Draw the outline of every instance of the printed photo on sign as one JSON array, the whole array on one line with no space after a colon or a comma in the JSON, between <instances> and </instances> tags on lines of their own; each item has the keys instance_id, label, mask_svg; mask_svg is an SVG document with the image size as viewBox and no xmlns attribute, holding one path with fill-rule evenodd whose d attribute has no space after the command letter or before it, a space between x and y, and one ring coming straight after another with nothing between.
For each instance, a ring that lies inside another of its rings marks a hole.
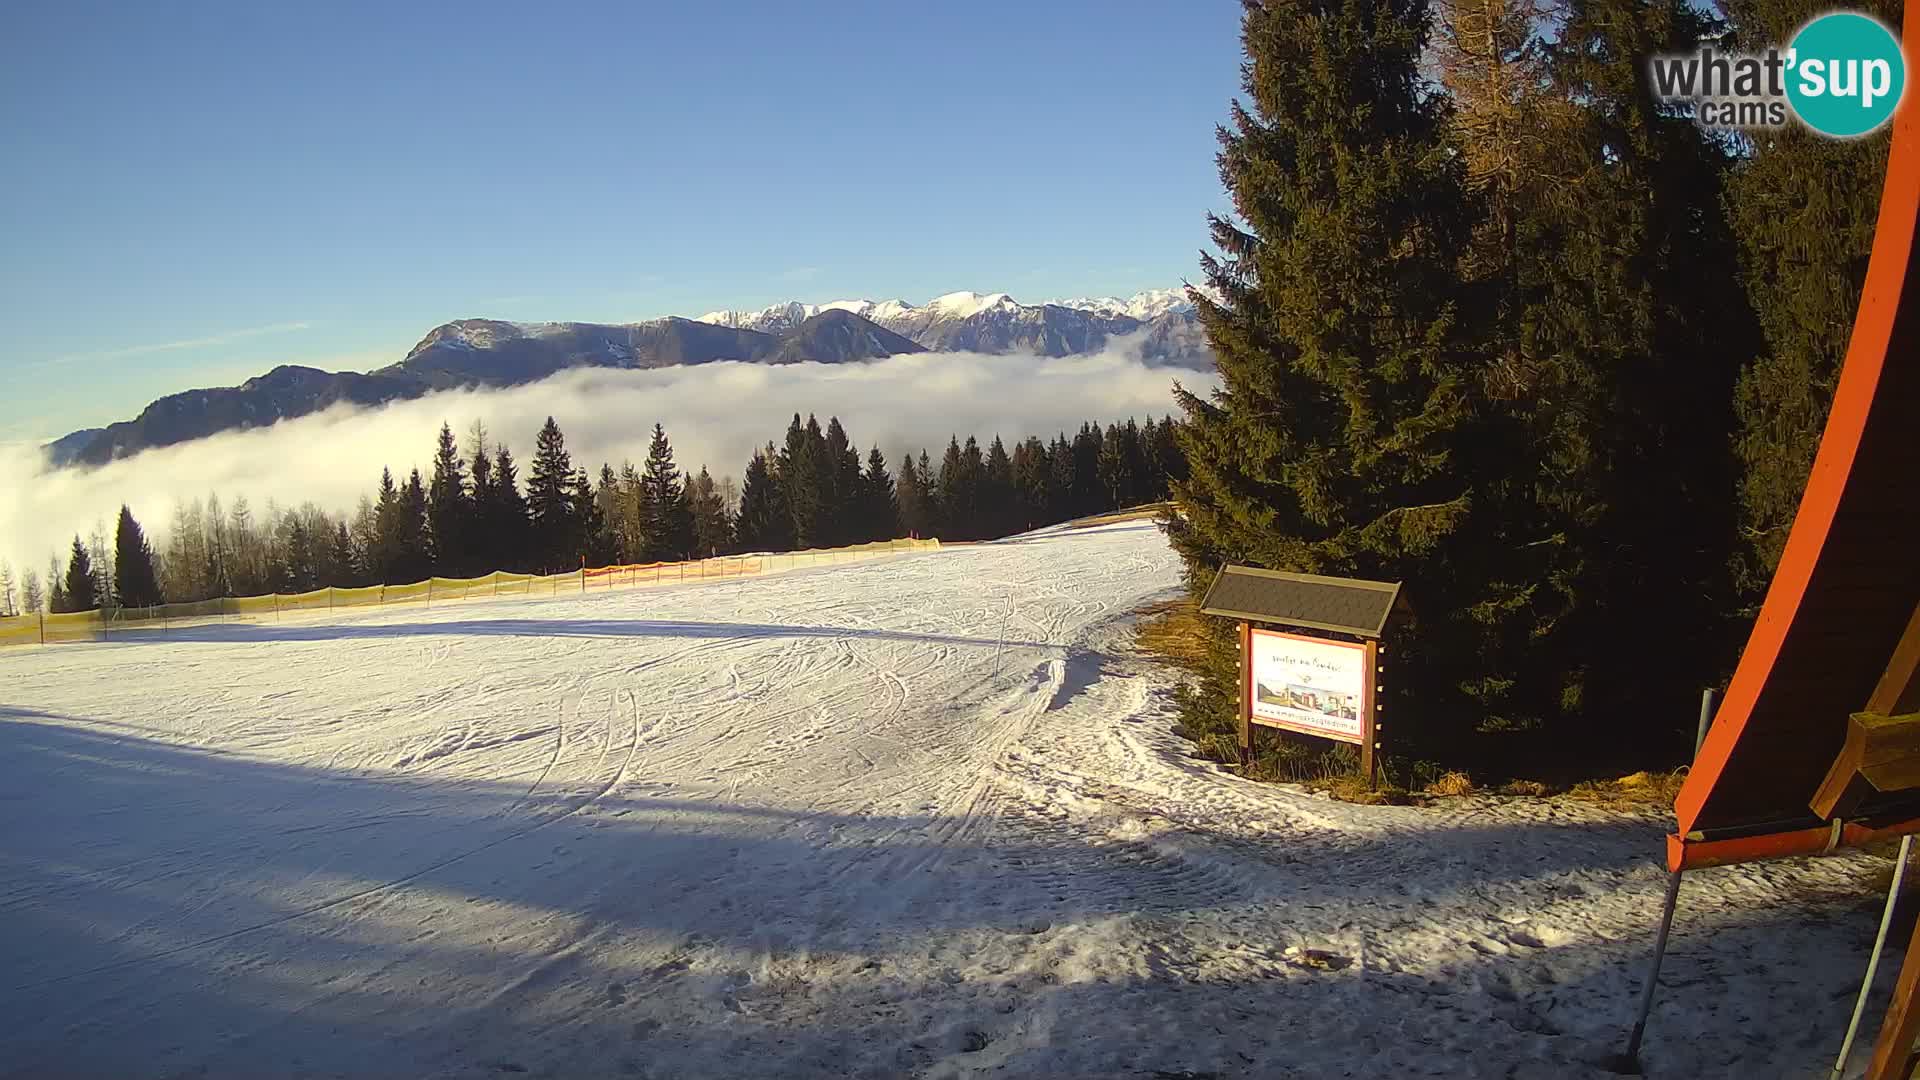
<instances>
[{"instance_id":1,"label":"printed photo on sign","mask_svg":"<svg viewBox=\"0 0 1920 1080\"><path fill-rule=\"evenodd\" d=\"M1364 650L1359 646L1255 631L1252 635L1252 716L1354 741L1361 740L1364 702Z\"/></svg>"}]
</instances>

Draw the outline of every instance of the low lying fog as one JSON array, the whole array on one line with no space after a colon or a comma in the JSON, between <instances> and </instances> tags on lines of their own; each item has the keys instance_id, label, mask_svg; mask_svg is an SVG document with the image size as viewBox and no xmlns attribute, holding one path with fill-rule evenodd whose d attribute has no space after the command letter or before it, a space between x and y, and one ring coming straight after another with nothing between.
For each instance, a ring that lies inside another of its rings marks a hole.
<instances>
[{"instance_id":1,"label":"low lying fog","mask_svg":"<svg viewBox=\"0 0 1920 1080\"><path fill-rule=\"evenodd\" d=\"M244 493L258 512L270 496L284 507L311 501L331 511L350 510L361 494L375 491L382 466L392 466L398 480L416 465L426 476L438 427L450 422L466 451L466 431L476 417L486 424L491 442L510 445L525 481L535 434L547 415L556 417L575 463L597 474L601 462L642 461L654 422L665 424L681 468L739 477L754 447L781 438L792 413L838 415L863 453L878 440L895 471L901 452L926 448L936 460L951 434L1018 439L1076 429L1083 420L1110 421L1173 412L1172 383L1203 394L1217 386L1216 374L1147 366L1130 355L1110 353L1062 358L954 353L910 354L870 363L773 366L729 362L647 371L581 369L511 389L449 391L365 411L341 407L263 428L148 451L100 468L48 470L37 444L0 447L0 558L44 573L49 556L129 504L159 547L176 504L217 492L225 504Z\"/></svg>"}]
</instances>

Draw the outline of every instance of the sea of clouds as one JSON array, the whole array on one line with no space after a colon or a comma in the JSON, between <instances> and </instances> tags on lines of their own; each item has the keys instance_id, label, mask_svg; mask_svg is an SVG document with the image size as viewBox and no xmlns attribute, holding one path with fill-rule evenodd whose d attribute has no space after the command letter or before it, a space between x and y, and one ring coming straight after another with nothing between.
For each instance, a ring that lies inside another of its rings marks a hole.
<instances>
[{"instance_id":1,"label":"sea of clouds","mask_svg":"<svg viewBox=\"0 0 1920 1080\"><path fill-rule=\"evenodd\" d=\"M38 444L0 446L0 558L44 572L50 555L114 516L125 502L159 545L176 505L217 492L226 505L243 493L258 512L270 498L287 507L310 501L330 511L347 511L376 488L383 465L402 478L413 466L428 474L437 429L449 422L465 447L467 428L477 419L513 450L524 482L536 432L549 414L562 426L574 463L596 473L602 462L643 461L654 423L665 424L682 468L738 478L754 448L781 437L792 414L838 415L863 453L877 441L896 470L901 453L926 448L937 461L950 435L1015 440L1077 429L1082 420L1112 421L1174 412L1173 383L1203 395L1219 384L1215 374L1148 366L1124 350L1065 358L947 353L904 355L869 363L770 365L728 362L640 371L585 367L514 388L448 391L372 409L337 407L315 415L149 451L96 468L49 469Z\"/></svg>"}]
</instances>

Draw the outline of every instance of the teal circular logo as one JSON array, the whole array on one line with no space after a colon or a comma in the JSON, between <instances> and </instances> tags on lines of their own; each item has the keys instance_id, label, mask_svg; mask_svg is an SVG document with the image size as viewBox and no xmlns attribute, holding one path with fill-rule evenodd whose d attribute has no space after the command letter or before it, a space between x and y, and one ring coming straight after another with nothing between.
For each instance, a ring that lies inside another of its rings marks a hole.
<instances>
[{"instance_id":1,"label":"teal circular logo","mask_svg":"<svg viewBox=\"0 0 1920 1080\"><path fill-rule=\"evenodd\" d=\"M1791 43L1786 95L1797 116L1813 130L1834 137L1856 137L1876 130L1890 118L1904 91L1906 67L1899 41L1886 26L1868 15L1846 12L1819 16L1802 28Z\"/></svg>"}]
</instances>

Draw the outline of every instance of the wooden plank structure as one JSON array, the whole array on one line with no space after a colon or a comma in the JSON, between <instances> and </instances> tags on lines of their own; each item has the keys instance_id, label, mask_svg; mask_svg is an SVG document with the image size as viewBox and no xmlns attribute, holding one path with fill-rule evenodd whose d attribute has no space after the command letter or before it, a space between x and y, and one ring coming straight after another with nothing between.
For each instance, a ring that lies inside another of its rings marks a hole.
<instances>
[{"instance_id":1,"label":"wooden plank structure","mask_svg":"<svg viewBox=\"0 0 1920 1080\"><path fill-rule=\"evenodd\" d=\"M1920 326L1920 262L1913 258L1920 199L1920 110L1909 100L1897 113L1868 275L1825 431L1782 558L1729 687L1676 803L1677 830L1666 840L1672 902L1681 870L1826 851L1920 831L1920 592ZM1872 1080L1910 1076L1920 1024L1920 932L1916 929L1867 1075ZM1903 36L1920 40L1920 6L1908 6Z\"/></svg>"},{"instance_id":2,"label":"wooden plank structure","mask_svg":"<svg viewBox=\"0 0 1920 1080\"><path fill-rule=\"evenodd\" d=\"M1379 739L1379 676L1384 670L1379 659L1384 650L1379 640L1406 605L1399 583L1319 576L1228 564L1216 577L1201 603L1202 614L1237 619L1241 661L1238 743L1242 764L1251 760L1255 728L1260 725L1359 745L1362 769L1371 788L1377 779ZM1256 643L1292 641L1296 648L1350 650L1360 653L1353 661L1361 671L1357 714L1346 726L1322 721L1307 713L1295 711L1296 719L1271 711L1263 716L1255 703L1262 701L1255 676Z\"/></svg>"}]
</instances>

